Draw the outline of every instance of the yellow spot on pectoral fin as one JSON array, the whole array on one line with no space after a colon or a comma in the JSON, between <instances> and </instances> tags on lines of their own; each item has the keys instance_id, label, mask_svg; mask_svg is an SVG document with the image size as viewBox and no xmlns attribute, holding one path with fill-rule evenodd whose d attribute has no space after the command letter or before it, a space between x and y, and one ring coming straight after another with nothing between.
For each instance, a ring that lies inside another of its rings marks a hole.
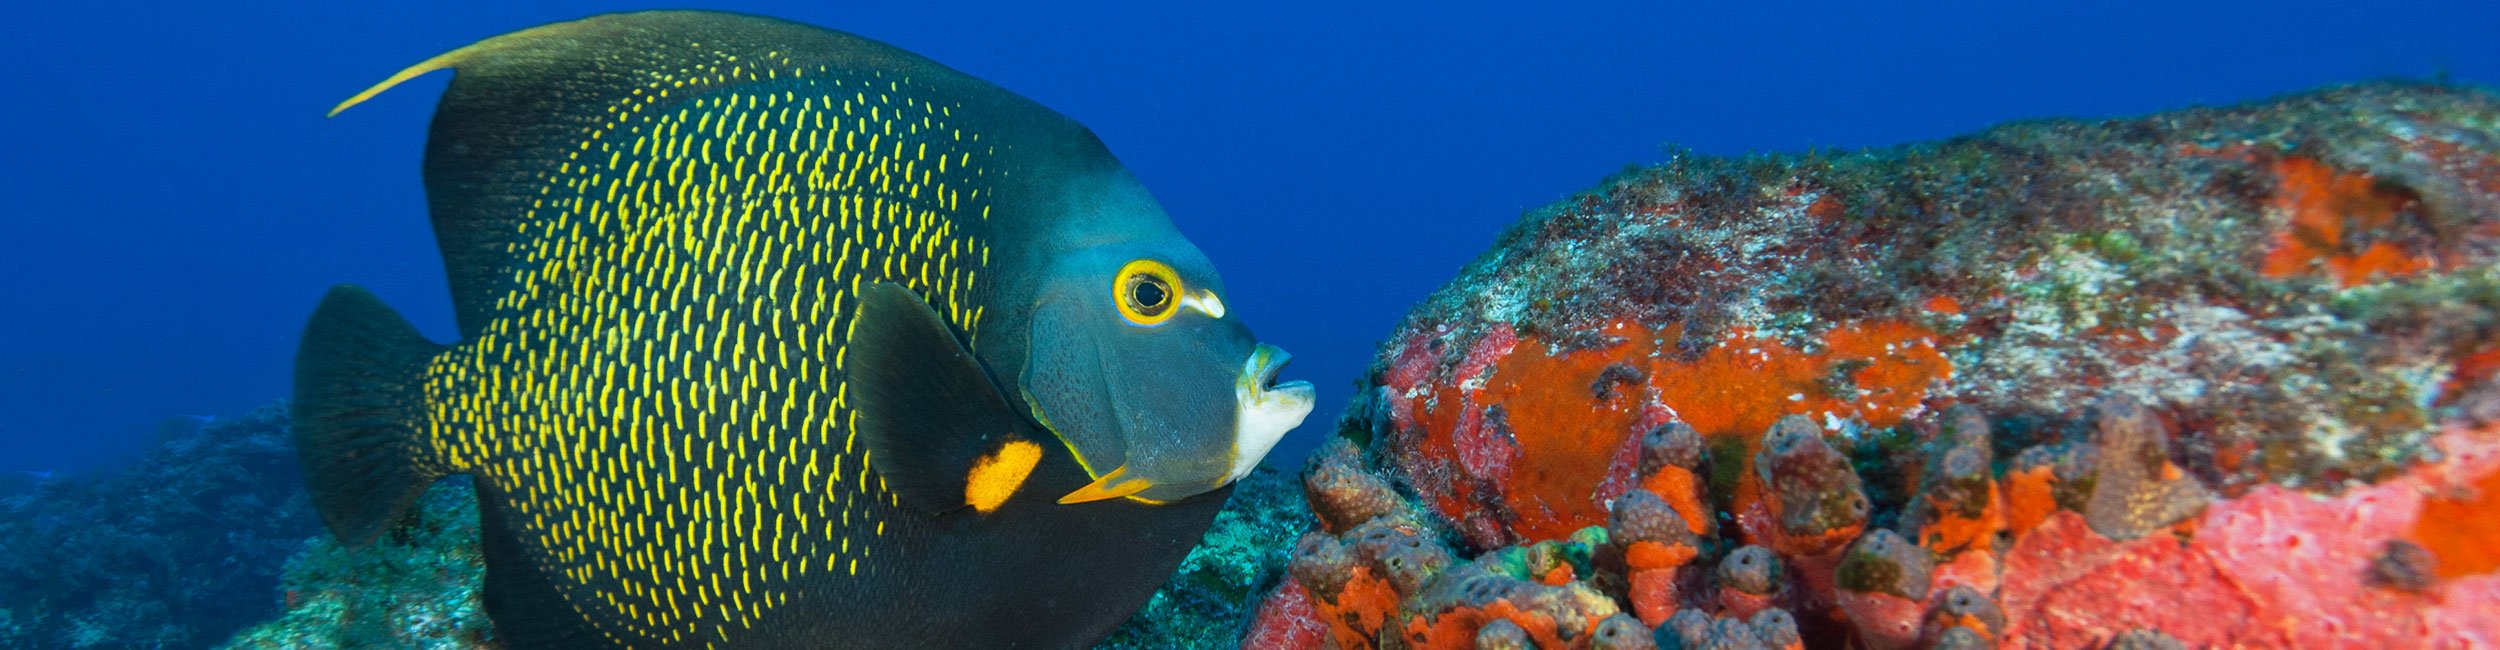
<instances>
[{"instance_id":1,"label":"yellow spot on pectoral fin","mask_svg":"<svg viewBox=\"0 0 2500 650\"><path fill-rule=\"evenodd\" d=\"M1146 479L1126 477L1127 466L1123 465L1093 482L1060 498L1058 503L1064 505L1114 499L1131 496L1153 487L1152 483Z\"/></svg>"},{"instance_id":2,"label":"yellow spot on pectoral fin","mask_svg":"<svg viewBox=\"0 0 2500 650\"><path fill-rule=\"evenodd\" d=\"M965 490L965 501L983 515L995 511L1019 490L1041 457L1041 448L1033 442L1013 439L992 453L979 459L968 473Z\"/></svg>"}]
</instances>

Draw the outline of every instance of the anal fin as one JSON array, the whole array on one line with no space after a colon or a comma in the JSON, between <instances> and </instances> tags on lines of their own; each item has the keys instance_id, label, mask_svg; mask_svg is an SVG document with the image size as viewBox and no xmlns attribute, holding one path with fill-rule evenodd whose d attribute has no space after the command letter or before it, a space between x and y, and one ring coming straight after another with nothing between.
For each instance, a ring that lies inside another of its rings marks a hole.
<instances>
[{"instance_id":1,"label":"anal fin","mask_svg":"<svg viewBox=\"0 0 2500 650\"><path fill-rule=\"evenodd\" d=\"M481 597L485 612L494 625L495 638L505 650L622 650L623 646L613 643L583 619L583 614L569 606L545 572L530 559L511 526L506 523L502 495L480 480L476 486L480 518L480 553L486 569Z\"/></svg>"},{"instance_id":2,"label":"anal fin","mask_svg":"<svg viewBox=\"0 0 2500 650\"><path fill-rule=\"evenodd\" d=\"M849 390L855 401L857 433L870 449L869 464L905 502L927 512L944 513L967 507L967 480L974 469L1010 442L1030 439L1025 433L1031 425L1014 412L984 367L933 309L911 290L889 282L864 287L856 322L847 345Z\"/></svg>"}]
</instances>

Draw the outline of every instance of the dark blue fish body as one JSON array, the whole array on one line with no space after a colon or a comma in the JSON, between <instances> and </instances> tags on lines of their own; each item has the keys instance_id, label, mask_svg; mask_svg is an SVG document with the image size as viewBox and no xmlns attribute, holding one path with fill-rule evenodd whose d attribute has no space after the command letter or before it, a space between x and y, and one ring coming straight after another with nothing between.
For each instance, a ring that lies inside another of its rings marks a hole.
<instances>
[{"instance_id":1,"label":"dark blue fish body","mask_svg":"<svg viewBox=\"0 0 2500 650\"><path fill-rule=\"evenodd\" d=\"M1225 313L1213 269L1091 133L1058 113L925 59L856 36L774 20L695 11L598 16L493 38L417 65L341 106L433 69L458 71L433 124L424 172L463 340L447 347L425 342L368 293L336 288L308 326L297 367L298 432L318 507L341 538L360 543L382 533L430 481L453 473L476 476L484 518L488 610L510 648L1060 647L1094 642L1137 608L1195 542L1238 477L1310 408L1308 385L1270 383L1285 358Z\"/></svg>"}]
</instances>

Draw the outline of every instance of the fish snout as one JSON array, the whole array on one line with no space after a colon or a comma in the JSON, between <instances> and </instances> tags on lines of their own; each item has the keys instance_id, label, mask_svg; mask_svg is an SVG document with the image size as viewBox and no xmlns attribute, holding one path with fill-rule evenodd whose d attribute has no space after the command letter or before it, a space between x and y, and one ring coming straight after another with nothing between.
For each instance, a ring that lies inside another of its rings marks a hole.
<instances>
[{"instance_id":1,"label":"fish snout","mask_svg":"<svg viewBox=\"0 0 2500 650\"><path fill-rule=\"evenodd\" d=\"M1229 483L1247 475L1287 432L1300 425L1315 406L1315 389L1309 382L1298 380L1277 384L1275 378L1290 361L1291 355L1280 348L1260 342L1247 358L1236 380L1236 405L1234 441L1234 462L1224 482Z\"/></svg>"}]
</instances>

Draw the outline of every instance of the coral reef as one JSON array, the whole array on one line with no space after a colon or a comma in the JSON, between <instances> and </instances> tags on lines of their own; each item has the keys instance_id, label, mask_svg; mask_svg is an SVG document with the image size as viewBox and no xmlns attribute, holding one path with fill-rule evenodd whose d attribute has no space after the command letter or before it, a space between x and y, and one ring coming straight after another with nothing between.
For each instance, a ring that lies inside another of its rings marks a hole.
<instances>
[{"instance_id":1,"label":"coral reef","mask_svg":"<svg viewBox=\"0 0 2500 650\"><path fill-rule=\"evenodd\" d=\"M223 646L224 650L374 648L453 650L494 648L490 621L484 616L478 592L483 580L482 561L478 553L478 522L474 498L465 482L447 482L430 490L405 524L366 549L347 549L325 534L316 538L286 564L283 581L286 609L283 615L242 632Z\"/></svg>"},{"instance_id":2,"label":"coral reef","mask_svg":"<svg viewBox=\"0 0 2500 650\"><path fill-rule=\"evenodd\" d=\"M1151 598L1143 609L1096 648L1104 650L1235 647L1260 596L1282 580L1291 547L1283 543L1314 523L1298 492L1292 474L1262 466L1237 483L1229 502L1197 546L1187 555L1171 580Z\"/></svg>"},{"instance_id":3,"label":"coral reef","mask_svg":"<svg viewBox=\"0 0 2500 650\"><path fill-rule=\"evenodd\" d=\"M1686 156L1624 173L1524 220L1415 312L1387 342L1358 400L1302 475L1317 525L1297 542L1288 582L1261 606L1247 643L1259 647L2329 647L2480 647L2500 639L2500 240L2500 97L2479 89L2387 82L2133 119L2018 123L1947 141L1885 150L1722 159Z\"/></svg>"},{"instance_id":4,"label":"coral reef","mask_svg":"<svg viewBox=\"0 0 2500 650\"><path fill-rule=\"evenodd\" d=\"M319 526L304 500L282 409L272 407L237 418L183 418L170 421L158 443L137 462L110 474L56 476L23 481L0 497L0 648L207 648L234 631L279 611L278 568Z\"/></svg>"}]
</instances>

